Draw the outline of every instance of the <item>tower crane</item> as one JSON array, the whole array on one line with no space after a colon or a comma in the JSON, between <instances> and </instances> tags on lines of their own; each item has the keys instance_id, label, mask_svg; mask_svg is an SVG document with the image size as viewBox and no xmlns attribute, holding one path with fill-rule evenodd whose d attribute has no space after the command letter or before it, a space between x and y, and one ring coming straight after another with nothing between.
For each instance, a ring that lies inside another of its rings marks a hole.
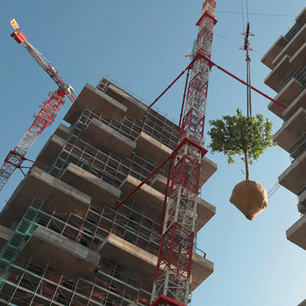
<instances>
[{"instance_id":1,"label":"tower crane","mask_svg":"<svg viewBox=\"0 0 306 306\"><path fill-rule=\"evenodd\" d=\"M15 148L11 150L5 159L4 163L0 169L0 193L3 188L15 170L16 169L20 169L24 175L23 169L30 168L22 165L24 161L32 161L26 158L25 156L33 144L36 139L44 130L48 126L52 123L63 105L65 96L73 103L76 98L76 96L72 87L64 82L55 69L42 55L35 47L28 42L24 33L19 30L19 27L15 19L10 22L15 31L11 35L17 43L22 45L30 54L43 70L50 76L53 81L57 84L58 88L55 92L51 92L48 100L43 105L40 111L34 120L32 124Z\"/></svg>"}]
</instances>

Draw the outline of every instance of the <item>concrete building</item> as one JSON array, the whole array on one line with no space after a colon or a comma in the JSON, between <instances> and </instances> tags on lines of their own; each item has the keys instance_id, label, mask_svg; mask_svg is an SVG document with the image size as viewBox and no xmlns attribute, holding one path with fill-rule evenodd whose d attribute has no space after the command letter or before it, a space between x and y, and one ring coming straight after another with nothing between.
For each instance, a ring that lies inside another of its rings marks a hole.
<instances>
[{"instance_id":1,"label":"concrete building","mask_svg":"<svg viewBox=\"0 0 306 306\"><path fill-rule=\"evenodd\" d=\"M284 122L281 128L275 135L274 139L278 145L289 153L292 159L292 163L279 177L279 183L298 196L298 209L301 214L301 218L286 231L287 239L306 251L306 7L296 18L296 22L286 35L280 37L262 58L262 62L272 70L265 80L266 84L277 92L276 100L288 107L285 110L272 102L268 106L269 110L282 119ZM306 301L299 305L306 305Z\"/></svg>"},{"instance_id":2,"label":"concrete building","mask_svg":"<svg viewBox=\"0 0 306 306\"><path fill-rule=\"evenodd\" d=\"M145 178L161 162L171 153L178 143L178 126L154 110L148 112L144 104L104 77L95 88L87 83L63 119L70 125L61 124L42 149L33 166L13 194L0 215L0 246L2 250L0 260L0 305L149 305L161 237L159 233L169 164L167 164L119 209L114 211L114 205ZM206 258L206 254L195 247L192 268L192 292L213 272L214 264ZM216 208L198 197L197 222L196 233L214 216ZM217 169L216 164L204 157L202 162L201 185L205 183Z\"/></svg>"}]
</instances>

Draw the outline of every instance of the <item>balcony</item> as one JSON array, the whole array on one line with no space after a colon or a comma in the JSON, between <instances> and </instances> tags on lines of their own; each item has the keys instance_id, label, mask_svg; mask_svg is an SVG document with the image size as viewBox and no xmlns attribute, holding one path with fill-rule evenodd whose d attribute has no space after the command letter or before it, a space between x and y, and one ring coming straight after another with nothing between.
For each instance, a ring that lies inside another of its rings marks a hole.
<instances>
[{"instance_id":1,"label":"balcony","mask_svg":"<svg viewBox=\"0 0 306 306\"><path fill-rule=\"evenodd\" d=\"M94 87L87 83L78 96L76 100L70 108L64 118L65 121L71 124L74 124L81 114L85 108L92 110L96 115L110 118L114 118L118 120L122 119L125 114L128 108L104 93L100 90Z\"/></svg>"},{"instance_id":2,"label":"balcony","mask_svg":"<svg viewBox=\"0 0 306 306\"><path fill-rule=\"evenodd\" d=\"M281 36L266 53L263 57L262 56L261 62L267 66L268 68L273 69L273 67L272 63L274 60L278 55L284 49L288 42L283 36Z\"/></svg>"},{"instance_id":3,"label":"balcony","mask_svg":"<svg viewBox=\"0 0 306 306\"><path fill-rule=\"evenodd\" d=\"M300 108L288 121L284 123L280 130L276 133L274 137L274 141L281 147L285 150L290 153L294 153L293 152L291 148L294 146L301 136L303 136L306 131L306 110L302 108Z\"/></svg>"},{"instance_id":4,"label":"balcony","mask_svg":"<svg viewBox=\"0 0 306 306\"><path fill-rule=\"evenodd\" d=\"M284 56L288 56L292 58L293 61L293 57L297 57L300 59L296 61L298 62L298 61L305 62L305 58L301 57L304 51L303 50L301 54L301 49L303 49L303 45L305 45L306 28L306 24L303 26L296 24L298 26L294 32L293 33L292 38L285 47L278 55L274 60L272 64L274 68L275 67L279 64Z\"/></svg>"},{"instance_id":5,"label":"balcony","mask_svg":"<svg viewBox=\"0 0 306 306\"><path fill-rule=\"evenodd\" d=\"M163 192L161 192L146 184L144 184L141 188L134 193L130 198L131 200L135 200L136 204L138 203L144 205L147 210L151 211L153 216L156 212L158 217L159 215L159 220L161 220L163 210L164 198L165 196ZM198 197L197 202L197 212L196 233L214 216L216 212L216 208L212 205L204 200ZM128 175L126 179L122 184L121 188L122 192L126 195L142 182L140 181L129 175Z\"/></svg>"},{"instance_id":6,"label":"balcony","mask_svg":"<svg viewBox=\"0 0 306 306\"><path fill-rule=\"evenodd\" d=\"M54 131L54 135L56 135L63 139L67 139L66 138L69 134L71 130L70 127L68 127L62 124L59 124L59 125L55 132Z\"/></svg>"},{"instance_id":7,"label":"balcony","mask_svg":"<svg viewBox=\"0 0 306 306\"><path fill-rule=\"evenodd\" d=\"M131 140L109 126L95 118L90 121L90 122L83 132L80 138L90 144L96 148L102 146L108 150L116 154L127 157L131 155L134 150L137 144Z\"/></svg>"},{"instance_id":8,"label":"balcony","mask_svg":"<svg viewBox=\"0 0 306 306\"><path fill-rule=\"evenodd\" d=\"M306 87L294 100L283 113L283 119L287 121L299 108L303 108L306 109Z\"/></svg>"},{"instance_id":9,"label":"balcony","mask_svg":"<svg viewBox=\"0 0 306 306\"><path fill-rule=\"evenodd\" d=\"M34 167L35 166L46 171L53 163L54 162L61 151L65 146L67 142L63 139L57 135L53 135L47 142L42 149L36 159L34 163Z\"/></svg>"},{"instance_id":10,"label":"balcony","mask_svg":"<svg viewBox=\"0 0 306 306\"><path fill-rule=\"evenodd\" d=\"M306 184L304 188L305 190L299 195L299 199L298 208L299 212L303 214L306 214Z\"/></svg>"},{"instance_id":11,"label":"balcony","mask_svg":"<svg viewBox=\"0 0 306 306\"><path fill-rule=\"evenodd\" d=\"M91 201L91 197L78 190L59 180L41 170L36 167L33 167L22 182L19 185L0 214L0 223L10 229L14 222L20 220L35 197L43 201L44 209L47 211L53 211L55 210L59 213L74 213L78 215L84 214L87 210Z\"/></svg>"},{"instance_id":12,"label":"balcony","mask_svg":"<svg viewBox=\"0 0 306 306\"><path fill-rule=\"evenodd\" d=\"M138 100L134 97L105 78L103 78L99 83L97 87L102 91L120 103L126 106L127 110L126 115L133 118L137 117L138 119L142 119L145 115L147 111L147 107L145 104Z\"/></svg>"},{"instance_id":13,"label":"balcony","mask_svg":"<svg viewBox=\"0 0 306 306\"><path fill-rule=\"evenodd\" d=\"M111 185L92 174L71 163L70 163L62 175L60 179L74 188L83 192L88 195L92 197L91 205L96 206L101 208L106 205L113 207L119 198L121 193L120 189L117 188Z\"/></svg>"},{"instance_id":14,"label":"balcony","mask_svg":"<svg viewBox=\"0 0 306 306\"><path fill-rule=\"evenodd\" d=\"M152 137L142 131L141 133L136 141L137 143L137 149L136 147L137 152L157 165L158 165L162 162L167 159L170 154L173 153L171 149ZM216 164L207 158L203 157L201 164L200 186L201 186L216 172L217 168L217 164ZM168 171L169 163L167 163L165 167L165 171Z\"/></svg>"},{"instance_id":15,"label":"balcony","mask_svg":"<svg viewBox=\"0 0 306 306\"><path fill-rule=\"evenodd\" d=\"M154 255L140 248L135 246L131 243L111 233L101 246L99 250L100 253L103 258L109 258L118 262L123 266L128 266L130 270L130 276L134 278L152 280L153 283L157 262L157 257ZM193 253L192 268L191 272L192 274L192 282L191 291L195 290L207 277L213 273L214 268L214 264L210 261L197 254Z\"/></svg>"},{"instance_id":16,"label":"balcony","mask_svg":"<svg viewBox=\"0 0 306 306\"><path fill-rule=\"evenodd\" d=\"M144 132L141 132L139 136L136 140L137 146L137 153L138 153L149 160L157 165L158 165L166 159L172 152L172 150L168 147Z\"/></svg>"},{"instance_id":17,"label":"balcony","mask_svg":"<svg viewBox=\"0 0 306 306\"><path fill-rule=\"evenodd\" d=\"M303 215L298 221L289 228L286 232L287 239L298 246L306 250L306 215Z\"/></svg>"},{"instance_id":18,"label":"balcony","mask_svg":"<svg viewBox=\"0 0 306 306\"><path fill-rule=\"evenodd\" d=\"M294 78L292 78L282 89L274 99L279 102L286 106L290 106L293 102L299 95L300 94L302 89L302 85ZM287 110L285 110L275 103L274 102L270 102L268 106L268 109L276 115L282 119L284 119L284 115L282 114Z\"/></svg>"},{"instance_id":19,"label":"balcony","mask_svg":"<svg viewBox=\"0 0 306 306\"><path fill-rule=\"evenodd\" d=\"M306 183L306 151L304 151L304 153L299 156L279 177L278 179L280 184L295 194L298 195L300 191Z\"/></svg>"},{"instance_id":20,"label":"balcony","mask_svg":"<svg viewBox=\"0 0 306 306\"><path fill-rule=\"evenodd\" d=\"M41 227L37 227L21 249L20 254L23 257L38 265L44 266L47 262L49 266L60 272L65 273L65 275L76 279L82 277L93 280L95 276L94 273L99 266L100 256L98 253L70 240L69 238L59 235L51 230Z\"/></svg>"},{"instance_id":21,"label":"balcony","mask_svg":"<svg viewBox=\"0 0 306 306\"><path fill-rule=\"evenodd\" d=\"M284 84L284 86L281 85L286 76L294 69L290 62L290 57L288 56L284 56L277 66L275 66L268 76L265 78L264 83L271 88L277 92L278 92L287 84Z\"/></svg>"}]
</instances>

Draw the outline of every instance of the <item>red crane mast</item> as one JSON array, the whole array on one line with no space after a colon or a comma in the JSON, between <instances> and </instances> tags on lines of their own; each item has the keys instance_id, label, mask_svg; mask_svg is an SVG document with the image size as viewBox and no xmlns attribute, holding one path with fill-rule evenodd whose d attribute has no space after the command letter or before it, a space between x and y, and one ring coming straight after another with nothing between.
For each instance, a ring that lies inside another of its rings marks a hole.
<instances>
[{"instance_id":1,"label":"red crane mast","mask_svg":"<svg viewBox=\"0 0 306 306\"><path fill-rule=\"evenodd\" d=\"M10 22L15 31L11 35L17 43L22 45L30 54L34 59L47 73L59 88L54 92L52 92L49 99L45 102L37 116L35 118L32 124L15 148L11 150L5 159L4 163L0 169L0 192L16 169L20 169L24 173L22 169L25 168L29 168L22 165L25 160L29 160L25 156L38 136L42 133L44 129L52 123L63 105L65 96L69 98L71 102L75 102L76 96L72 87L64 82L49 61L48 63L45 58L26 40L26 36L19 29L18 23L14 19Z\"/></svg>"},{"instance_id":2,"label":"red crane mast","mask_svg":"<svg viewBox=\"0 0 306 306\"><path fill-rule=\"evenodd\" d=\"M199 28L193 59L188 68L191 72L181 124L179 145L172 154L172 172L168 179L169 190L165 202L166 203L163 221L162 236L151 302L151 306L164 305L180 306L187 305L190 292L191 280L191 269L197 210L197 197L199 193L199 183L201 168L201 160L207 151L203 146L203 139L206 107L208 83L211 65L210 61L214 26L217 22L215 16L216 0L205 0L203 5L202 16L196 24Z\"/></svg>"}]
</instances>

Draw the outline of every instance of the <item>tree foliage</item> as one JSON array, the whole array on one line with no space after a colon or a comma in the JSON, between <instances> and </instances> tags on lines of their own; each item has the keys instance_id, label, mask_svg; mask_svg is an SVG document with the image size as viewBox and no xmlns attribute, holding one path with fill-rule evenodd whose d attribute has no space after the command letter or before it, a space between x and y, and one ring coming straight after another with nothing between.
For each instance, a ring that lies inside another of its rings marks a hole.
<instances>
[{"instance_id":1,"label":"tree foliage","mask_svg":"<svg viewBox=\"0 0 306 306\"><path fill-rule=\"evenodd\" d=\"M256 114L256 116L246 117L242 115L242 111L238 108L236 111L236 115L232 116L223 116L222 119L210 120L211 129L208 133L211 139L210 147L212 153L217 152L223 152L228 158L228 163L234 163L233 156L242 156L242 160L246 163L247 180L248 178L248 164L258 160L259 156L269 147L276 144L273 141L271 133L272 129L272 122L267 119L266 120L262 114Z\"/></svg>"}]
</instances>

